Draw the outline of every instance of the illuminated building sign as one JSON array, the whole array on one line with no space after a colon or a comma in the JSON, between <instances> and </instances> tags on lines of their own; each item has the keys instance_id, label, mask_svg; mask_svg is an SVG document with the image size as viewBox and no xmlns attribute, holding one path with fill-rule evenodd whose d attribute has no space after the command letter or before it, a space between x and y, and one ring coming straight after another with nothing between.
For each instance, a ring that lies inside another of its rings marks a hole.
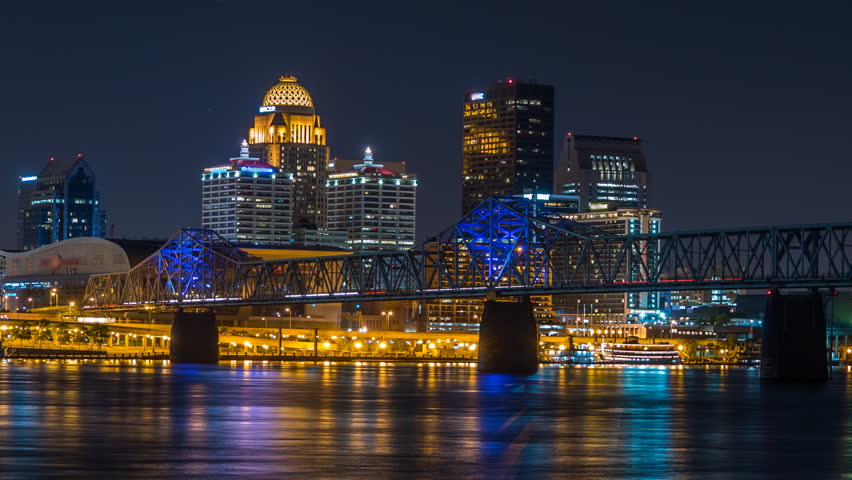
<instances>
[{"instance_id":1,"label":"illuminated building sign","mask_svg":"<svg viewBox=\"0 0 852 480\"><path fill-rule=\"evenodd\" d=\"M473 101L484 100L485 96L485 92L474 92L476 93L471 93L470 97L471 101Z\"/></svg>"},{"instance_id":2,"label":"illuminated building sign","mask_svg":"<svg viewBox=\"0 0 852 480\"><path fill-rule=\"evenodd\" d=\"M79 258L64 258L58 254L53 254L46 258L40 259L39 265L50 269L50 274L55 274L62 266L74 266L79 265ZM76 273L76 268L72 268L70 269L66 268L66 274Z\"/></svg>"},{"instance_id":3,"label":"illuminated building sign","mask_svg":"<svg viewBox=\"0 0 852 480\"><path fill-rule=\"evenodd\" d=\"M535 200L545 201L549 201L551 196L550 194L535 194ZM532 200L533 198L533 194L523 194L523 198L529 199Z\"/></svg>"},{"instance_id":4,"label":"illuminated building sign","mask_svg":"<svg viewBox=\"0 0 852 480\"><path fill-rule=\"evenodd\" d=\"M28 176L26 177L22 177L19 179L23 182L35 181L39 177L35 176Z\"/></svg>"},{"instance_id":5,"label":"illuminated building sign","mask_svg":"<svg viewBox=\"0 0 852 480\"><path fill-rule=\"evenodd\" d=\"M259 107L259 112L262 113L272 112L276 111L276 107L274 106L261 106L263 107Z\"/></svg>"},{"instance_id":6,"label":"illuminated building sign","mask_svg":"<svg viewBox=\"0 0 852 480\"><path fill-rule=\"evenodd\" d=\"M263 173L274 173L275 169L274 168L262 167L241 167L240 170L244 172Z\"/></svg>"}]
</instances>

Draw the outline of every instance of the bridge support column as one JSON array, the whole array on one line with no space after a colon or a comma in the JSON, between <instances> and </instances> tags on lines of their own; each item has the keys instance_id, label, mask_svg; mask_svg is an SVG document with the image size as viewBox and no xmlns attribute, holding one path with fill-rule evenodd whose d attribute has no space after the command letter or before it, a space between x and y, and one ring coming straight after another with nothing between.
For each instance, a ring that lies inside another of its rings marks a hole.
<instances>
[{"instance_id":1,"label":"bridge support column","mask_svg":"<svg viewBox=\"0 0 852 480\"><path fill-rule=\"evenodd\" d=\"M821 297L816 292L804 295L782 295L774 289L768 297L763 324L760 373L762 378L786 381L823 381L828 379L828 367L826 345L826 326Z\"/></svg>"},{"instance_id":2,"label":"bridge support column","mask_svg":"<svg viewBox=\"0 0 852 480\"><path fill-rule=\"evenodd\" d=\"M218 363L218 346L219 340L215 317L212 311L198 312L185 312L182 308L178 308L175 313L170 336L169 355L172 363L190 363L213 364Z\"/></svg>"},{"instance_id":3,"label":"bridge support column","mask_svg":"<svg viewBox=\"0 0 852 480\"><path fill-rule=\"evenodd\" d=\"M528 297L519 302L500 302L493 300L486 301L480 326L478 356L478 368L480 372L530 375L536 373L538 366L538 339L537 328L533 312L533 307Z\"/></svg>"}]
</instances>

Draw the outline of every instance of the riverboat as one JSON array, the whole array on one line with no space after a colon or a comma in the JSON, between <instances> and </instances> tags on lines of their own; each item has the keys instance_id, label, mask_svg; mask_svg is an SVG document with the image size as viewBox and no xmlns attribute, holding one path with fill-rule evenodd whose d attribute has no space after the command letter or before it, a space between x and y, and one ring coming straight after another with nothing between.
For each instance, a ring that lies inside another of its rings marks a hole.
<instances>
[{"instance_id":1,"label":"riverboat","mask_svg":"<svg viewBox=\"0 0 852 480\"><path fill-rule=\"evenodd\" d=\"M675 345L669 344L650 344L628 343L606 343L601 345L600 352L601 360L605 363L625 364L634 365L648 364L657 365L664 365L679 364L683 361Z\"/></svg>"}]
</instances>

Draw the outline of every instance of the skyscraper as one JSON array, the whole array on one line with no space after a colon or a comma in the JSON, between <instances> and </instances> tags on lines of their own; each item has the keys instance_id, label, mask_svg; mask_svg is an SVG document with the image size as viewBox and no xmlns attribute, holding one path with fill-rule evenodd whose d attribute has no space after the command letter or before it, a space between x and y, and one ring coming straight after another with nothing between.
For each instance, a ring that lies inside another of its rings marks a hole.
<instances>
[{"instance_id":1,"label":"skyscraper","mask_svg":"<svg viewBox=\"0 0 852 480\"><path fill-rule=\"evenodd\" d=\"M464 93L463 125L462 214L466 214L489 197L529 193L552 193L554 156L553 152L554 86L515 82L511 78L483 90L471 90Z\"/></svg>"},{"instance_id":2,"label":"skyscraper","mask_svg":"<svg viewBox=\"0 0 852 480\"><path fill-rule=\"evenodd\" d=\"M647 208L648 171L642 141L636 137L612 137L577 135L569 132L565 137L554 181L554 193L580 196L580 210L586 212L594 210L613 210L619 208Z\"/></svg>"},{"instance_id":3,"label":"skyscraper","mask_svg":"<svg viewBox=\"0 0 852 480\"><path fill-rule=\"evenodd\" d=\"M251 155L258 158L283 172L293 174L293 224L299 226L311 225L323 227L325 219L324 204L324 188L326 177L326 166L329 159L329 150L326 139L326 131L322 127L311 97L307 90L298 83L296 77L283 76L266 94L254 120L254 126L249 130L248 141Z\"/></svg>"},{"instance_id":4,"label":"skyscraper","mask_svg":"<svg viewBox=\"0 0 852 480\"><path fill-rule=\"evenodd\" d=\"M410 248L414 245L417 179L414 175L394 171L374 162L371 149L367 147L362 163L354 165L352 169L342 172L330 174L327 183L328 209L328 229L349 231L348 243L354 251L389 250L400 250Z\"/></svg>"},{"instance_id":5,"label":"skyscraper","mask_svg":"<svg viewBox=\"0 0 852 480\"><path fill-rule=\"evenodd\" d=\"M96 189L95 174L81 154L74 158L59 160L51 159L46 167L36 176L20 177L18 192L17 249L28 250L66 239L80 237L103 237L106 233L106 216L100 205L100 197Z\"/></svg>"},{"instance_id":6,"label":"skyscraper","mask_svg":"<svg viewBox=\"0 0 852 480\"><path fill-rule=\"evenodd\" d=\"M231 158L228 165L206 168L202 176L202 227L215 231L224 238L236 244L283 245L290 241L293 188L293 174L281 173L278 169L249 155L249 146L244 139L240 151L240 156Z\"/></svg>"}]
</instances>

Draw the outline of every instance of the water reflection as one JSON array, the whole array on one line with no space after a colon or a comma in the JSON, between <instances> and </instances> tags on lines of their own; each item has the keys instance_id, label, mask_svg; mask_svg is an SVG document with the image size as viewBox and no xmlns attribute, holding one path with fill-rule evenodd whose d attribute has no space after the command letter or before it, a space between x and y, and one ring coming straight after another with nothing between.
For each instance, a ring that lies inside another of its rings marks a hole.
<instances>
[{"instance_id":1,"label":"water reflection","mask_svg":"<svg viewBox=\"0 0 852 480\"><path fill-rule=\"evenodd\" d=\"M160 362L116 363L33 362L0 364L0 471L26 477L215 478L232 475L278 478L675 478L834 478L851 471L852 421L847 414L852 387L844 373L825 385L793 388L759 382L756 369L546 367L536 376L480 375L469 365L289 364L252 363L206 367L173 367Z\"/></svg>"}]
</instances>

